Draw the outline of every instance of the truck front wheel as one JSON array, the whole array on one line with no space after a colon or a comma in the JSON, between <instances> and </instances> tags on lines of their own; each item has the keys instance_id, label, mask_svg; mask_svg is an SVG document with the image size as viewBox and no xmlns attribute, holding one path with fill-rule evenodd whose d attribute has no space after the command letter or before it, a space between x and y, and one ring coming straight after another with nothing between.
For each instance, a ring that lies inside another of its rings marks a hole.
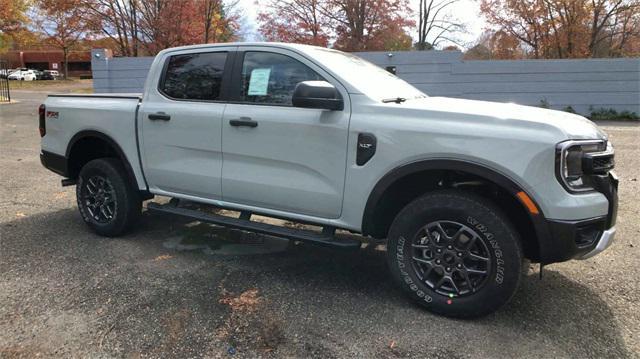
<instances>
[{"instance_id":1,"label":"truck front wheel","mask_svg":"<svg viewBox=\"0 0 640 359\"><path fill-rule=\"evenodd\" d=\"M115 158L102 158L93 160L84 165L80 172L76 188L76 194L79 210L85 223L98 234L104 236L117 236L125 232L139 217L141 213L141 199L139 193L128 180L123 165Z\"/></svg>"},{"instance_id":2,"label":"truck front wheel","mask_svg":"<svg viewBox=\"0 0 640 359\"><path fill-rule=\"evenodd\" d=\"M394 279L408 295L430 311L447 316L464 318L481 316L493 312L510 300L516 291L521 277L523 254L518 234L501 211L488 200L470 193L452 190L445 190L426 194L407 205L397 216L391 226L388 238L388 262Z\"/></svg>"}]
</instances>

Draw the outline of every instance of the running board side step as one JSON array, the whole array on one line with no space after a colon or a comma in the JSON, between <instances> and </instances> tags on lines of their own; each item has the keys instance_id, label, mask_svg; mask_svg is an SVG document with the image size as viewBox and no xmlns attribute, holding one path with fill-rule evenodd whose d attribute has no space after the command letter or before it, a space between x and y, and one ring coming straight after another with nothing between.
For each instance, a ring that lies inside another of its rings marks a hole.
<instances>
[{"instance_id":1,"label":"running board side step","mask_svg":"<svg viewBox=\"0 0 640 359\"><path fill-rule=\"evenodd\" d=\"M263 223L251 221L247 215L243 212L240 218L236 218L206 213L196 210L178 207L171 204L163 205L153 202L147 203L147 210L153 213L170 214L190 218L198 221L215 224L226 227L239 229L257 233L307 242L321 246L356 249L361 246L361 242L353 239L334 238L335 228L331 227L324 227L322 233L305 230L290 228Z\"/></svg>"}]
</instances>

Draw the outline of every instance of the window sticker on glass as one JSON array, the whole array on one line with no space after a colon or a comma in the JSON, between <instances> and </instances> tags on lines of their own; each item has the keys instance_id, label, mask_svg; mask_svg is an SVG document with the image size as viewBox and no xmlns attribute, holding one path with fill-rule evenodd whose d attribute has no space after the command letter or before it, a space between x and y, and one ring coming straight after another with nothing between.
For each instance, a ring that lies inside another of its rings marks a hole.
<instances>
[{"instance_id":1,"label":"window sticker on glass","mask_svg":"<svg viewBox=\"0 0 640 359\"><path fill-rule=\"evenodd\" d=\"M248 96L263 96L267 95L267 91L271 69L269 68L258 68L252 70L250 80L248 92Z\"/></svg>"}]
</instances>

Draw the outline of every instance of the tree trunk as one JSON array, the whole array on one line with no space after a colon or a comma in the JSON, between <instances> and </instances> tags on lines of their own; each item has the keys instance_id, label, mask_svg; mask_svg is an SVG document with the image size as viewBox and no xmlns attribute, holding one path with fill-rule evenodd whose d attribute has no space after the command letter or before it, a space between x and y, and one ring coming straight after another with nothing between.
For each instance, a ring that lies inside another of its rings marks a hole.
<instances>
[{"instance_id":1,"label":"tree trunk","mask_svg":"<svg viewBox=\"0 0 640 359\"><path fill-rule=\"evenodd\" d=\"M67 47L63 47L63 58L64 64L63 62L64 70L64 76L65 80L68 80L68 49Z\"/></svg>"},{"instance_id":2,"label":"tree trunk","mask_svg":"<svg viewBox=\"0 0 640 359\"><path fill-rule=\"evenodd\" d=\"M131 18L132 30L132 39L133 47L132 51L134 57L138 57L138 28L137 7L136 0L133 0L130 2L131 6L131 12L132 20Z\"/></svg>"},{"instance_id":3,"label":"tree trunk","mask_svg":"<svg viewBox=\"0 0 640 359\"><path fill-rule=\"evenodd\" d=\"M423 9L424 1L426 0L420 0L419 5L419 14L418 33L417 50L424 50L423 45L424 45L423 26Z\"/></svg>"}]
</instances>

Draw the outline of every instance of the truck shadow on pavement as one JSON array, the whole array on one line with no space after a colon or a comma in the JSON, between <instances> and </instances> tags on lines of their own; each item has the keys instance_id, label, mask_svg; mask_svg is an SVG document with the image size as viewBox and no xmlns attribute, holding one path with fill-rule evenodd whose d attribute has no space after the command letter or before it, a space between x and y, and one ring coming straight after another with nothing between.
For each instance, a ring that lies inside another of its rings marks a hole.
<instances>
[{"instance_id":1,"label":"truck shadow on pavement","mask_svg":"<svg viewBox=\"0 0 640 359\"><path fill-rule=\"evenodd\" d=\"M224 326L219 319L205 320L209 316L219 318L219 314L209 312L224 310L222 295L239 295L252 288L257 289L270 315L277 318L279 338L272 346L282 354L297 355L342 356L358 355L348 352L354 341L362 341L357 346L374 348L379 356L397 355L410 356L425 354L408 344L400 353L375 340L376 336L391 337L394 333L407 331L419 341L430 328L449 327L449 332L431 335L432 346L460 332L478 331L476 341L483 346L505 347L475 354L500 353L511 357L534 343L538 352L556 356L616 357L629 355L611 309L601 295L549 268L541 281L532 273L525 277L513 301L495 314L476 320L453 320L433 315L412 304L393 284L387 270L384 251L372 246L352 252L344 252L302 244L281 246L271 252L246 254L215 252L221 247L220 238L213 238L206 230L189 231L193 224L177 219L145 214L139 227L127 236L115 239L101 238L89 232L74 208L22 217L2 224L2 280L5 288L15 286L10 293L1 293L7 300L0 317L9 317L30 299L23 293L49 281L62 281L83 306L83 311L103 310L93 296L108 295L80 283L91 278L93 271L108 270L111 276L100 279L102 291L107 291L112 305L124 308L135 298L138 288L120 289L121 282L146 287L144 295L159 303L178 303L189 311L185 318L206 318L195 322L184 320L180 326L169 326L161 336L173 335L184 347L185 353L192 353L197 343L186 333L192 325ZM110 330L105 339L115 346L127 348L120 340L133 340L144 335L144 327L105 326ZM175 316L175 308L158 306L153 312L132 311L126 314L141 323L158 320L144 316ZM189 233L192 247L178 249L168 244L181 233ZM368 325L359 323L375 323L355 337L344 336L344 332ZM48 313L68 310L69 306L53 302L47 306ZM285 347L303 345L289 338L295 333L306 343L302 350ZM145 282L162 281L173 290L163 290ZM234 230L218 229L217 236L237 236ZM312 333L322 333L333 338L330 344ZM39 279L29 284L35 276L29 268L37 268ZM25 319L13 324L19 327L32 321ZM202 305L205 295L215 304ZM96 343L95 338L80 338L76 340ZM233 341L240 349L244 343L237 338ZM19 338L6 338L5 342L20 342ZM253 246L262 236L252 235ZM175 343L174 351L183 347Z\"/></svg>"}]
</instances>

